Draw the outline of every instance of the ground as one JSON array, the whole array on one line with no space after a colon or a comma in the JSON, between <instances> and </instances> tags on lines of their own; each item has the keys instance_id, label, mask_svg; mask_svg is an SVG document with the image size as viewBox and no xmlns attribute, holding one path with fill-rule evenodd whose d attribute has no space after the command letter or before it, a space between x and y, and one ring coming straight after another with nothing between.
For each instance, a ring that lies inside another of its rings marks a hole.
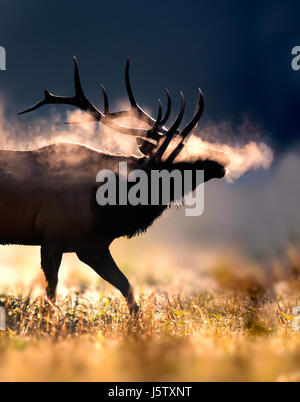
<instances>
[{"instance_id":1,"label":"ground","mask_svg":"<svg viewBox=\"0 0 300 402\"><path fill-rule=\"evenodd\" d=\"M43 297L35 298L26 297L0 296L8 312L8 331L0 333L0 380L45 380L156 381L200 381L204 380L241 381L265 381L300 380L300 334L291 327L292 318L290 311L300 300L292 296L282 302L275 296L264 296L260 300L244 295L215 295L208 293L186 296L172 296L165 294L139 294L138 298L142 308L142 316L136 320L129 317L126 305L121 297L107 297L100 294L97 303L91 303L82 295L59 300L60 311L49 306Z\"/></svg>"},{"instance_id":2,"label":"ground","mask_svg":"<svg viewBox=\"0 0 300 402\"><path fill-rule=\"evenodd\" d=\"M210 267L204 276L193 268L194 275L189 280L195 286L184 286L184 279L188 278L188 267L184 266L183 275L179 275L182 260L176 254L176 261L167 260L166 266L163 270L162 253L158 253L161 269L138 268L129 264L124 270L130 278L135 278L135 295L143 313L137 320L129 316L127 305L120 294L100 279L82 277L83 268L80 264L77 271L71 272L66 269L64 286L59 288L57 303L59 309L49 305L45 299L42 288L35 292L34 285L17 284L13 289L8 286L0 292L0 304L4 305L7 313L7 331L0 331L0 380L101 381L300 381L300 330L295 329L296 318L292 312L293 308L300 305L300 269L298 248L295 248L286 264L267 270L260 266L248 265L237 259L233 264L223 262ZM11 252L14 265L26 265L26 261L33 260L33 255L22 255L22 262L16 260L16 249ZM66 268L77 262L69 260ZM10 260L3 255L3 259L7 265ZM154 265L154 256L148 263Z\"/></svg>"}]
</instances>

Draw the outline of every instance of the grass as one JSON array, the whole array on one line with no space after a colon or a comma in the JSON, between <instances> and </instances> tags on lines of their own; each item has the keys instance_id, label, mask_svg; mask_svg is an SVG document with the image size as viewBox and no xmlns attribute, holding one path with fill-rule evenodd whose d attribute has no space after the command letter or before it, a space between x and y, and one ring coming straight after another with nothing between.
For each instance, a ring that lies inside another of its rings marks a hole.
<instances>
[{"instance_id":1,"label":"grass","mask_svg":"<svg viewBox=\"0 0 300 402\"><path fill-rule=\"evenodd\" d=\"M1 296L1 301L6 309L8 330L0 332L0 380L48 380L153 381L216 381L265 381L300 380L300 332L294 330L291 325L292 320L291 311L294 306L300 303L300 299L294 296L286 297L283 302L278 295L265 292L259 295L239 294L213 294L205 293L186 296L172 296L165 293L155 294L140 294L138 298L143 314L137 321L129 317L126 304L120 296L108 297L100 294L94 302L82 295L59 300L60 311L48 305L44 298Z\"/></svg>"},{"instance_id":2,"label":"grass","mask_svg":"<svg viewBox=\"0 0 300 402\"><path fill-rule=\"evenodd\" d=\"M237 258L212 264L207 272L197 271L197 259L193 257L194 265L187 265L178 252L175 259L164 258L163 253L154 253L149 265L161 268L155 270L141 264L142 259L136 256L141 247L136 248L135 257L126 268L124 261L130 261L130 256L119 257L129 277L136 280L135 294L143 314L136 320L129 316L127 305L120 294L95 276L91 278L83 276L83 267L79 266L76 275L69 270L77 261L68 259L64 269L67 274L59 291L57 303L59 310L49 305L40 291L24 284L0 290L0 304L4 305L7 313L7 331L0 331L0 381L23 381L188 381L300 381L300 331L293 329L293 308L300 305L300 255L297 247L290 249L285 264L276 260L273 266L254 265ZM37 256L20 254L17 261L16 249L10 254L14 259L12 265L31 264ZM3 268L2 273L12 272ZM201 264L205 257L201 254ZM10 262L7 256L6 265Z\"/></svg>"}]
</instances>

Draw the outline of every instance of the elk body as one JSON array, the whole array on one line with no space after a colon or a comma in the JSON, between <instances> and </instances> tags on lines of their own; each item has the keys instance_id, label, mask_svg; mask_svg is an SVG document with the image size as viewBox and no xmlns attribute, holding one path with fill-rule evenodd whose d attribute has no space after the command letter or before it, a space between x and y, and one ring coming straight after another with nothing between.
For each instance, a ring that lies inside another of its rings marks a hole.
<instances>
[{"instance_id":1,"label":"elk body","mask_svg":"<svg viewBox=\"0 0 300 402\"><path fill-rule=\"evenodd\" d=\"M67 104L78 107L89 114L89 119L99 121L120 133L136 136L139 148L144 156L140 157L115 155L102 152L83 145L72 143L57 143L32 151L0 151L0 215L0 244L41 245L41 265L47 281L47 297L54 302L59 270L63 252L75 252L80 260L88 265L104 279L120 290L127 301L131 313L136 313L138 309L131 287L127 279L114 262L109 250L109 246L113 240L121 236L131 237L146 230L166 209L168 205L99 205L96 200L96 192L100 185L96 181L96 176L99 171L108 169L117 172L119 162L127 162L128 171L140 169L150 175L151 171L165 169L170 172L174 170L204 170L204 179L221 178L225 175L225 166L215 160L201 159L190 161L178 160L178 156L188 135L198 122L203 112L203 97L200 91L198 109L193 119L182 131L178 130L184 111L184 98L181 92L181 108L177 119L168 130L165 125L171 110L171 99L167 91L168 105L166 114L162 119L162 110L160 104L157 119L150 117L136 104L130 85L128 72L129 61L126 66L126 84L131 106L129 111L109 113L107 96L103 86L104 102L104 113L100 112L86 97L81 87L76 59L74 57L75 69L75 96L70 98L52 95L46 90L44 100L21 113L30 112L46 104ZM138 118L150 125L150 129L133 129L119 125L115 119L126 115L132 113ZM163 157L171 141L175 136L178 140L177 145L167 158Z\"/></svg>"}]
</instances>

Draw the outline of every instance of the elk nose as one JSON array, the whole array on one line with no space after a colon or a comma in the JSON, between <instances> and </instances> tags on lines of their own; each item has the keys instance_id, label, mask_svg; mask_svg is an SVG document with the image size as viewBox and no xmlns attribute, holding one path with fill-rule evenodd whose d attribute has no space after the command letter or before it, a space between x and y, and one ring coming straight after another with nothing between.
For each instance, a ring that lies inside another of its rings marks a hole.
<instances>
[{"instance_id":1,"label":"elk nose","mask_svg":"<svg viewBox=\"0 0 300 402\"><path fill-rule=\"evenodd\" d=\"M228 168L227 170L224 166L220 165L216 175L216 178L222 178L227 174Z\"/></svg>"}]
</instances>

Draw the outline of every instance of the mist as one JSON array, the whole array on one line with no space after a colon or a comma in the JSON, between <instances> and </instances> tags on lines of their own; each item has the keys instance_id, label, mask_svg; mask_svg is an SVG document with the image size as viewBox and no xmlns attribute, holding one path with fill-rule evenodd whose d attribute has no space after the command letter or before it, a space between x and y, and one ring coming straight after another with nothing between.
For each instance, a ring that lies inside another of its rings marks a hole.
<instances>
[{"instance_id":1,"label":"mist","mask_svg":"<svg viewBox=\"0 0 300 402\"><path fill-rule=\"evenodd\" d=\"M267 172L249 173L243 180L230 183L214 180L205 184L205 202L203 215L192 219L185 217L183 211L174 211L178 218L168 219L168 237L165 232L161 236L172 242L175 235L179 244L191 242L199 247L211 247L216 250L220 246L239 248L250 255L257 257L283 253L290 242L300 240L300 217L299 210L300 188L299 176L300 168L300 147L284 154ZM157 228L157 236L161 233L161 228Z\"/></svg>"}]
</instances>

